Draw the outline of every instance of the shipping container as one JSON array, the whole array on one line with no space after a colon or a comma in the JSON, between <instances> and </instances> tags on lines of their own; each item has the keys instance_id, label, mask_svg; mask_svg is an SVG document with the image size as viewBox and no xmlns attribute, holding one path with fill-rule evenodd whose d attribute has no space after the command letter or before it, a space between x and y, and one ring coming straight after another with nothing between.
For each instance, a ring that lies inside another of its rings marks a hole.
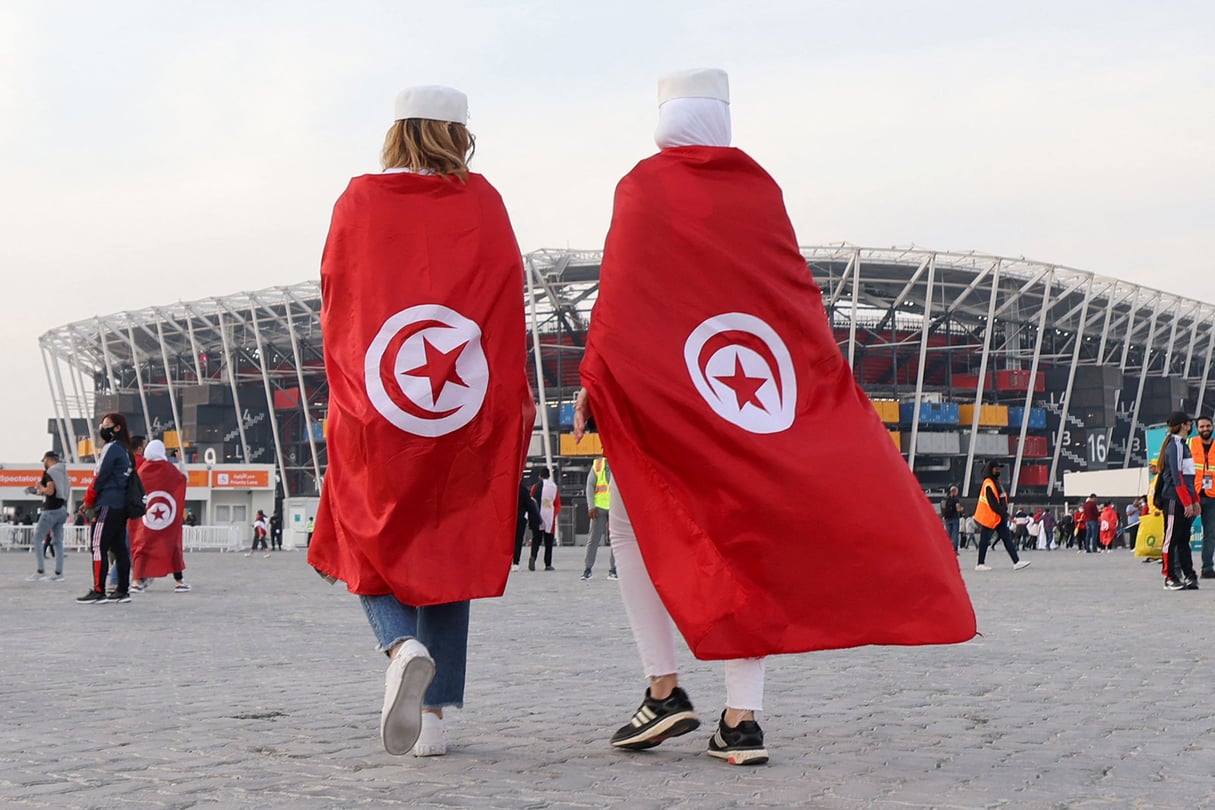
<instances>
[{"instance_id":1,"label":"shipping container","mask_svg":"<svg viewBox=\"0 0 1215 810\"><path fill-rule=\"evenodd\" d=\"M959 425L959 407L957 403L941 403L921 402L919 420L921 425ZM909 424L913 421L915 403L901 403L900 408L900 423Z\"/></svg>"},{"instance_id":2,"label":"shipping container","mask_svg":"<svg viewBox=\"0 0 1215 810\"><path fill-rule=\"evenodd\" d=\"M1045 430L1047 426L1046 410L1044 408L1030 407L1029 414L1028 428L1032 430ZM1024 408L1021 406L1010 406L1008 409L1008 423L1010 427L1019 429L1022 423L1024 416Z\"/></svg>"},{"instance_id":3,"label":"shipping container","mask_svg":"<svg viewBox=\"0 0 1215 810\"><path fill-rule=\"evenodd\" d=\"M1029 389L1031 381L1031 373L1027 370L1003 370L996 372L996 386L1001 392L1015 391L1024 392ZM1032 377L1033 383L1032 390L1037 393L1044 393L1046 389L1046 383L1045 376L1041 371Z\"/></svg>"},{"instance_id":4,"label":"shipping container","mask_svg":"<svg viewBox=\"0 0 1215 810\"><path fill-rule=\"evenodd\" d=\"M1004 457L1007 453L1008 445L1007 438L1004 434L981 432L972 437L968 432L964 432L961 437L961 453L969 453L972 442L974 446L974 455L978 458Z\"/></svg>"},{"instance_id":5,"label":"shipping container","mask_svg":"<svg viewBox=\"0 0 1215 810\"><path fill-rule=\"evenodd\" d=\"M576 442L573 433L565 433L560 435L560 454L564 456L597 456L602 455L602 446L598 433L586 433L580 442Z\"/></svg>"},{"instance_id":6,"label":"shipping container","mask_svg":"<svg viewBox=\"0 0 1215 810\"><path fill-rule=\"evenodd\" d=\"M1009 424L1008 407L999 405L978 405L979 415L978 425L986 427L1004 427ZM968 403L959 405L959 423L964 426L973 424L974 414L976 406Z\"/></svg>"},{"instance_id":7,"label":"shipping container","mask_svg":"<svg viewBox=\"0 0 1215 810\"><path fill-rule=\"evenodd\" d=\"M881 421L887 424L898 424L900 420L899 402L892 400L873 400L872 403Z\"/></svg>"},{"instance_id":8,"label":"shipping container","mask_svg":"<svg viewBox=\"0 0 1215 810\"><path fill-rule=\"evenodd\" d=\"M891 437L895 447L901 450L902 445L901 442L901 432L896 430L889 430L888 432Z\"/></svg>"},{"instance_id":9,"label":"shipping container","mask_svg":"<svg viewBox=\"0 0 1215 810\"><path fill-rule=\"evenodd\" d=\"M1022 466L1018 480L1019 485L1026 486L1046 486L1049 479L1049 465L1039 464L1037 465L1024 465Z\"/></svg>"},{"instance_id":10,"label":"shipping container","mask_svg":"<svg viewBox=\"0 0 1215 810\"><path fill-rule=\"evenodd\" d=\"M920 431L916 438L916 455L956 455L960 453L960 436L958 432L938 432ZM901 436L901 448L903 453L909 453L911 448L911 433L904 431Z\"/></svg>"},{"instance_id":11,"label":"shipping container","mask_svg":"<svg viewBox=\"0 0 1215 810\"><path fill-rule=\"evenodd\" d=\"M1043 458L1049 456L1049 445L1047 437L1026 435L1024 458ZM1016 456L1018 448L1018 435L1010 435L1008 438L1008 452L1010 456Z\"/></svg>"}]
</instances>

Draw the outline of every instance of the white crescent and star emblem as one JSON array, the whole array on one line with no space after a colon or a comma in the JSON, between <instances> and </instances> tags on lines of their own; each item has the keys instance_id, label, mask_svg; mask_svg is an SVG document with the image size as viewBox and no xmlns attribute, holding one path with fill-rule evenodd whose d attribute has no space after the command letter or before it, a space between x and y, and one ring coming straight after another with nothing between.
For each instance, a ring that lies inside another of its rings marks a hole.
<instances>
[{"instance_id":1,"label":"white crescent and star emblem","mask_svg":"<svg viewBox=\"0 0 1215 810\"><path fill-rule=\"evenodd\" d=\"M434 438L466 426L479 412L488 388L489 376L488 364L481 343L481 330L477 323L443 305L430 304L411 307L396 313L386 320L366 351L364 372L367 394L375 409L394 426L411 434Z\"/></svg>"},{"instance_id":2,"label":"white crescent and star emblem","mask_svg":"<svg viewBox=\"0 0 1215 810\"><path fill-rule=\"evenodd\" d=\"M790 353L778 333L764 321L750 314L731 312L710 317L695 328L685 342L684 356L689 374L697 391L716 414L727 421L750 432L765 434L780 432L790 427L794 420L797 398L797 381Z\"/></svg>"},{"instance_id":3,"label":"white crescent and star emblem","mask_svg":"<svg viewBox=\"0 0 1215 810\"><path fill-rule=\"evenodd\" d=\"M147 528L156 531L164 530L174 525L177 514L177 503L169 492L161 490L148 491L145 503L147 509L141 520Z\"/></svg>"}]
</instances>

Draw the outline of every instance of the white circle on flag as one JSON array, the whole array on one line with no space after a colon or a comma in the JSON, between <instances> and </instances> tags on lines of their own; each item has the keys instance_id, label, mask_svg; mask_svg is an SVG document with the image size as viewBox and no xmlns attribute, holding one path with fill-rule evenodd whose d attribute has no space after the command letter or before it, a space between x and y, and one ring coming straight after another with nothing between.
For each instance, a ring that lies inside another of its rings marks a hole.
<instances>
[{"instance_id":1,"label":"white circle on flag","mask_svg":"<svg viewBox=\"0 0 1215 810\"><path fill-rule=\"evenodd\" d=\"M784 431L794 423L797 399L797 381L791 356L785 343L774 329L762 319L746 313L728 312L708 318L694 329L685 342L684 353L687 370L698 393L718 416L748 432L766 434Z\"/></svg>"},{"instance_id":2,"label":"white circle on flag","mask_svg":"<svg viewBox=\"0 0 1215 810\"><path fill-rule=\"evenodd\" d=\"M146 511L141 520L148 529L159 531L173 526L177 515L177 505L170 492L160 490L155 490L147 493L145 504Z\"/></svg>"},{"instance_id":3,"label":"white circle on flag","mask_svg":"<svg viewBox=\"0 0 1215 810\"><path fill-rule=\"evenodd\" d=\"M396 313L386 320L366 351L364 373L366 390L371 403L384 418L401 430L418 436L439 437L464 427L479 413L489 385L489 368L481 342L481 330L478 323L443 305L428 304L411 307Z\"/></svg>"}]
</instances>

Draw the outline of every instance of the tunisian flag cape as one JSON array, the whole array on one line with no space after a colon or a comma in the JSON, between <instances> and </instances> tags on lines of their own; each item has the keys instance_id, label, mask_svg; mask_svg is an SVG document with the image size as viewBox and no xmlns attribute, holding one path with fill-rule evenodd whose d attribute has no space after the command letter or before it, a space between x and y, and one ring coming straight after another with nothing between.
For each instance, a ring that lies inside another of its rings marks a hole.
<instances>
[{"instance_id":1,"label":"tunisian flag cape","mask_svg":"<svg viewBox=\"0 0 1215 810\"><path fill-rule=\"evenodd\" d=\"M185 569L182 541L182 531L187 481L186 477L175 464L169 461L154 461L145 459L139 466L137 471L146 493L146 512L144 517L128 521L132 560L131 576L136 579L163 577Z\"/></svg>"},{"instance_id":2,"label":"tunisian flag cape","mask_svg":"<svg viewBox=\"0 0 1215 810\"><path fill-rule=\"evenodd\" d=\"M704 659L751 657L871 644L961 643L976 634L975 618L949 538L836 346L818 289L799 251L778 186L749 156L731 147L670 148L638 164L618 185L581 374L604 447L654 585L695 656Z\"/></svg>"},{"instance_id":3,"label":"tunisian flag cape","mask_svg":"<svg viewBox=\"0 0 1215 810\"><path fill-rule=\"evenodd\" d=\"M535 416L527 379L522 261L505 209L496 190L480 175L470 174L467 181L401 172L355 177L337 202L323 256L321 322L330 395L327 440L328 464L308 557L311 565L362 595L393 594L404 603L417 606L502 595L512 559L520 475Z\"/></svg>"}]
</instances>

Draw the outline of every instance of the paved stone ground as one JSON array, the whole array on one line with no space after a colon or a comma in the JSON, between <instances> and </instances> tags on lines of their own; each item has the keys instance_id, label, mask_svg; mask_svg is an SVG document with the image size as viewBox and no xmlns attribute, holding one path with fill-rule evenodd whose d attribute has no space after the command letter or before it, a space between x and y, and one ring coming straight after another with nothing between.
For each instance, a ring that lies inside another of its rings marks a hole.
<instances>
[{"instance_id":1,"label":"paved stone ground","mask_svg":"<svg viewBox=\"0 0 1215 810\"><path fill-rule=\"evenodd\" d=\"M556 573L515 573L504 598L475 604L467 708L449 715L450 754L440 759L390 758L378 744L383 665L356 599L312 574L301 553L277 553L271 560L210 552L187 555L191 594L172 594L163 580L129 605L79 606L71 600L87 588L86 558L70 554L66 584L25 582L34 562L30 553L0 554L0 674L0 807L261 807L328 808L416 806L450 808L739 807L916 808L1215 807L1215 713L1212 709L1215 586L1196 592L1164 592L1157 566L1140 565L1125 551L1095 557L1066 552L1029 552L1034 566L1015 575L999 553L992 573L973 572L973 551L962 556L983 636L965 645L934 648L867 648L770 660L766 714L762 718L773 760L766 766L738 769L707 757L703 749L724 693L720 665L686 659L684 682L707 725L644 754L614 752L606 739L637 707L644 685L615 584L605 579L606 558L589 584L578 580L582 549L559 548Z\"/></svg>"}]
</instances>

